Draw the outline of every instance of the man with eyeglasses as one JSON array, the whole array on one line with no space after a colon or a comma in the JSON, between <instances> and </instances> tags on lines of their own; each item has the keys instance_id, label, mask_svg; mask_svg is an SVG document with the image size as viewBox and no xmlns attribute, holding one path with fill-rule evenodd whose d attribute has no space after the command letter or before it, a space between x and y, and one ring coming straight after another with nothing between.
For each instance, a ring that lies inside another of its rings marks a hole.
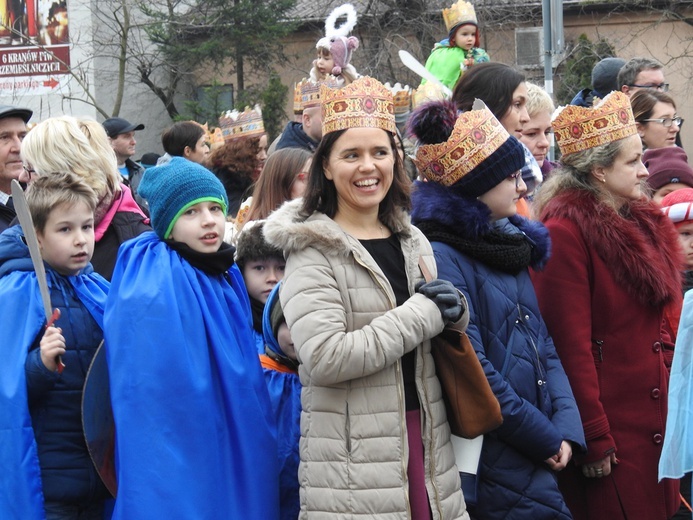
<instances>
[{"instance_id":1,"label":"man with eyeglasses","mask_svg":"<svg viewBox=\"0 0 693 520\"><path fill-rule=\"evenodd\" d=\"M642 88L650 88L659 90L664 92L668 91L669 84L665 82L662 64L656 60L647 58L636 57L626 62L620 70L618 74L617 81L620 86L620 90L630 97L633 93Z\"/></svg>"},{"instance_id":2,"label":"man with eyeglasses","mask_svg":"<svg viewBox=\"0 0 693 520\"><path fill-rule=\"evenodd\" d=\"M33 115L33 110L6 105L0 105L0 233L8 228L16 215L11 198L11 181L20 177L24 168L20 154L22 141L27 133L26 124Z\"/></svg>"}]
</instances>

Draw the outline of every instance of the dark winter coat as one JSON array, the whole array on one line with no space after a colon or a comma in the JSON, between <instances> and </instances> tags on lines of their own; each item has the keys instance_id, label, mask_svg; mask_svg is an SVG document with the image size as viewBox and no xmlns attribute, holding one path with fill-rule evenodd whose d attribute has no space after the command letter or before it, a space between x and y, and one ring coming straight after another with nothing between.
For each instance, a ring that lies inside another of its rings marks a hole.
<instances>
[{"instance_id":1,"label":"dark winter coat","mask_svg":"<svg viewBox=\"0 0 693 520\"><path fill-rule=\"evenodd\" d=\"M485 436L479 471L478 503L471 513L475 519L567 519L571 517L557 486L556 476L543 461L557 453L563 440L573 442L573 450L584 450L584 438L576 405L567 378L541 316L527 266L515 272L505 272L463 252L450 243L443 243L433 229L447 229L456 237L480 242L493 230L500 229L490 223L490 211L482 202L452 195L449 189L433 183L420 183L413 195L413 220L431 240L441 278L450 281L465 294L470 308L470 322L467 332L492 388L500 403L504 422L498 429ZM541 224L519 217L498 222L506 225L499 231L517 236L525 236L532 246L532 266L542 266L549 254L548 232Z\"/></svg>"},{"instance_id":2,"label":"dark winter coat","mask_svg":"<svg viewBox=\"0 0 693 520\"><path fill-rule=\"evenodd\" d=\"M669 331L664 329L662 319L665 306L681 298L681 261L675 228L656 204L644 200L630 203L622 210L624 217L586 191L566 191L548 203L541 217L551 234L553 254L544 271L536 274L534 279L541 310L570 380L580 410L588 448L586 456L574 458L578 464L601 460L614 450L619 461L610 476L598 480L584 478L579 467L573 464L559 475L561 488L575 517L582 519L663 520L673 515L678 506L678 483L674 481L657 482L657 466L661 451L667 412L668 379L672 350Z\"/></svg>"},{"instance_id":3,"label":"dark winter coat","mask_svg":"<svg viewBox=\"0 0 693 520\"><path fill-rule=\"evenodd\" d=\"M313 153L317 147L317 143L306 134L301 123L295 122L289 122L286 126L275 148L275 151L285 148L301 148Z\"/></svg>"},{"instance_id":4,"label":"dark winter coat","mask_svg":"<svg viewBox=\"0 0 693 520\"><path fill-rule=\"evenodd\" d=\"M10 201L10 205L0 203L0 233L6 229L9 228L16 216L15 211Z\"/></svg>"}]
</instances>

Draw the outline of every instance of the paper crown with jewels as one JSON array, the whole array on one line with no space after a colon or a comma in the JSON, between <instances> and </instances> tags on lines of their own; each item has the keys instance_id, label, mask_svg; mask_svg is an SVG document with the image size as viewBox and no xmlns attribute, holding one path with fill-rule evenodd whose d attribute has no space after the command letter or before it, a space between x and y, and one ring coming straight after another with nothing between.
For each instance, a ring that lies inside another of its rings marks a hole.
<instances>
[{"instance_id":1,"label":"paper crown with jewels","mask_svg":"<svg viewBox=\"0 0 693 520\"><path fill-rule=\"evenodd\" d=\"M524 163L524 156L522 145L512 137L481 100L475 100L472 110L459 115L455 121L451 134L445 142L434 144L426 144L419 146L414 161L422 176L428 180L448 187L459 182L458 186L474 196L478 196L499 183L510 174L520 169ZM418 117L420 113L432 109L440 101L422 106L412 117Z\"/></svg>"},{"instance_id":2,"label":"paper crown with jewels","mask_svg":"<svg viewBox=\"0 0 693 520\"><path fill-rule=\"evenodd\" d=\"M293 108L293 112L296 116L302 113L301 100L301 90L303 83L308 80L305 78L295 84L294 87Z\"/></svg>"},{"instance_id":3,"label":"paper crown with jewels","mask_svg":"<svg viewBox=\"0 0 693 520\"><path fill-rule=\"evenodd\" d=\"M411 102L414 108L418 107L427 102L444 100L446 97L441 85L430 81L428 81L420 86L412 92Z\"/></svg>"},{"instance_id":4,"label":"paper crown with jewels","mask_svg":"<svg viewBox=\"0 0 693 520\"><path fill-rule=\"evenodd\" d=\"M385 83L385 87L389 89L393 96L394 110L395 116L408 113L411 111L412 89L407 85L403 86L399 83L395 83L392 87L389 83Z\"/></svg>"},{"instance_id":5,"label":"paper crown with jewels","mask_svg":"<svg viewBox=\"0 0 693 520\"><path fill-rule=\"evenodd\" d=\"M572 105L558 108L552 117L552 126L557 144L563 156L592 148L628 137L637 133L637 128L635 123L629 98L623 92L615 91L608 95L598 104L589 108Z\"/></svg>"},{"instance_id":6,"label":"paper crown with jewels","mask_svg":"<svg viewBox=\"0 0 693 520\"><path fill-rule=\"evenodd\" d=\"M322 112L322 130L323 136L332 132L352 128L379 128L396 134L393 97L391 91L376 79L367 76L363 76L358 78L352 83L342 88L331 88L324 84L320 85L320 92Z\"/></svg>"},{"instance_id":7,"label":"paper crown with jewels","mask_svg":"<svg viewBox=\"0 0 693 520\"><path fill-rule=\"evenodd\" d=\"M219 119L219 124L225 142L242 137L257 137L263 135L265 132L261 109L258 104L252 109L247 106L243 112L236 110L225 112Z\"/></svg>"},{"instance_id":8,"label":"paper crown with jewels","mask_svg":"<svg viewBox=\"0 0 693 520\"><path fill-rule=\"evenodd\" d=\"M474 8L472 4L463 0L460 0L449 8L443 9L442 13L447 30L450 31L455 27L464 23L478 25L477 17Z\"/></svg>"},{"instance_id":9,"label":"paper crown with jewels","mask_svg":"<svg viewBox=\"0 0 693 520\"><path fill-rule=\"evenodd\" d=\"M307 108L320 106L321 102L321 86L324 85L332 89L339 87L339 81L336 77L329 75L324 79L316 82L309 79L302 81L300 95L301 111Z\"/></svg>"}]
</instances>

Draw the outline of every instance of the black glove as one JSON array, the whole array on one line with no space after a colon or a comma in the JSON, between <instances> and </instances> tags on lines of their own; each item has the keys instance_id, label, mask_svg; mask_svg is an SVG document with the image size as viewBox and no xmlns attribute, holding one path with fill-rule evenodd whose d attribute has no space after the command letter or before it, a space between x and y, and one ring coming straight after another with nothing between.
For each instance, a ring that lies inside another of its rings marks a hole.
<instances>
[{"instance_id":1,"label":"black glove","mask_svg":"<svg viewBox=\"0 0 693 520\"><path fill-rule=\"evenodd\" d=\"M453 284L446 280L436 279L429 282L422 282L416 285L416 291L431 299L438 307L445 323L454 322L460 319L465 310L463 304L460 294Z\"/></svg>"}]
</instances>

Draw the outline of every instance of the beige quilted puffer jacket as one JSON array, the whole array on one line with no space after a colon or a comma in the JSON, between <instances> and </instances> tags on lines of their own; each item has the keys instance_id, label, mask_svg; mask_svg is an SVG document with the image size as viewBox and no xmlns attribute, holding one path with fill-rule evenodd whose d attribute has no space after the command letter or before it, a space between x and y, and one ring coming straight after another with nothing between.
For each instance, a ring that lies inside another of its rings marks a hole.
<instances>
[{"instance_id":1,"label":"beige quilted puffer jacket","mask_svg":"<svg viewBox=\"0 0 693 520\"><path fill-rule=\"evenodd\" d=\"M442 331L444 325L438 308L430 299L415 293L414 286L423 279L418 266L419 256L423 256L432 272L436 271L431 247L421 232L409 224L409 216L403 211L395 221L385 223L399 237L405 259L411 299L396 309L393 290L377 264L357 240L346 234L332 219L318 212L306 219L299 214L299 200L286 204L271 215L264 229L266 239L286 252L287 262L280 298L300 362L299 373L303 385L300 452L301 519L409 519L407 468L408 452L401 356L413 349L417 350L416 383L421 405L427 488L434 520L468 519L455 464L440 386L436 377L428 339Z\"/></svg>"}]
</instances>

